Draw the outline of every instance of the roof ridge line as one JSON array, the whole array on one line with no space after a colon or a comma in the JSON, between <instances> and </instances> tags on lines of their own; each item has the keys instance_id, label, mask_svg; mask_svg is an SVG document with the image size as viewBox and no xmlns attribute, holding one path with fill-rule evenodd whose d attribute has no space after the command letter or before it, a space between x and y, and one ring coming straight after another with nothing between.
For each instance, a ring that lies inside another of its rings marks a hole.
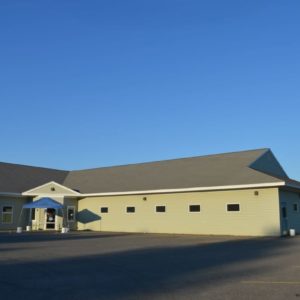
<instances>
[{"instance_id":1,"label":"roof ridge line","mask_svg":"<svg viewBox=\"0 0 300 300\"><path fill-rule=\"evenodd\" d=\"M51 170L56 171L65 172L69 172L67 173L71 172L70 170L66 170L54 168L38 166L22 164L15 163L3 162L0 161L0 164L4 164L14 166L25 167L37 169Z\"/></svg>"},{"instance_id":2,"label":"roof ridge line","mask_svg":"<svg viewBox=\"0 0 300 300\"><path fill-rule=\"evenodd\" d=\"M208 157L225 155L229 154L242 153L250 152L259 151L265 150L266 152L270 150L270 148L257 148L259 149L254 149L238 151L227 152L211 154L194 156L184 157L171 159L153 160L155 161L142 162L123 164L117 165L113 165L101 167L90 168L84 169L70 170L69 173L85 171L89 171L93 170L102 169L114 168L130 166L138 165L142 165L155 163L159 163L173 161L183 160L197 158L203 158ZM261 156L265 154L264 152Z\"/></svg>"}]
</instances>

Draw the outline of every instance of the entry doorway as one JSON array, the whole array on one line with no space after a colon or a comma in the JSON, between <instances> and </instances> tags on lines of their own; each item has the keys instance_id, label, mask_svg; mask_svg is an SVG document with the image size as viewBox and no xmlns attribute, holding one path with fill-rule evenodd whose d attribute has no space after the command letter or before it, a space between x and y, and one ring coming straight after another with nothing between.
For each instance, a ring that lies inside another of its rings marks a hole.
<instances>
[{"instance_id":1,"label":"entry doorway","mask_svg":"<svg viewBox=\"0 0 300 300\"><path fill-rule=\"evenodd\" d=\"M55 227L56 211L54 208L47 208L45 211L45 229L53 229L54 231Z\"/></svg>"},{"instance_id":2,"label":"entry doorway","mask_svg":"<svg viewBox=\"0 0 300 300\"><path fill-rule=\"evenodd\" d=\"M287 207L287 203L285 202L281 202L281 226L282 234L285 235L287 234L289 228L288 221Z\"/></svg>"}]
</instances>

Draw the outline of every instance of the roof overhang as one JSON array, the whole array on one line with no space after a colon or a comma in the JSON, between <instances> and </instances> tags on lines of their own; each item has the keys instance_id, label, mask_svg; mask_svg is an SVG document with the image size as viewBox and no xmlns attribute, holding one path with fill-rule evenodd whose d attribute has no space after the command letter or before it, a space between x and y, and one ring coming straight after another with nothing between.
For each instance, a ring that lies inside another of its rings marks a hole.
<instances>
[{"instance_id":1,"label":"roof overhang","mask_svg":"<svg viewBox=\"0 0 300 300\"><path fill-rule=\"evenodd\" d=\"M43 192L43 189L49 187L60 187L60 193L53 194L53 196L60 197L72 197L76 198L93 197L115 196L130 195L157 194L176 193L197 192L229 190L247 189L281 187L293 188L300 190L300 186L291 184L284 181L264 183L233 185L220 186L200 187L182 188L166 189L146 190L128 191L112 192L90 193L80 193L57 183L53 181L24 192L20 194L16 193L0 193L0 195L15 197L36 196L50 196L52 192Z\"/></svg>"},{"instance_id":2,"label":"roof overhang","mask_svg":"<svg viewBox=\"0 0 300 300\"><path fill-rule=\"evenodd\" d=\"M286 183L283 187L284 190L287 190L296 192L300 192L300 183L299 185L291 183Z\"/></svg>"}]
</instances>

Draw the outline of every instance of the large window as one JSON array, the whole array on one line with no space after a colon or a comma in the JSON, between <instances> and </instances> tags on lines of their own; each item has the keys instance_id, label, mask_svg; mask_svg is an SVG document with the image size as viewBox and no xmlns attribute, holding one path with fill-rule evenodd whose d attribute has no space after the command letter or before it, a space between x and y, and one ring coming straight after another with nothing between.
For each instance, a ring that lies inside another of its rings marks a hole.
<instances>
[{"instance_id":1,"label":"large window","mask_svg":"<svg viewBox=\"0 0 300 300\"><path fill-rule=\"evenodd\" d=\"M161 213L167 212L166 211L166 206L156 206L156 212Z\"/></svg>"},{"instance_id":2,"label":"large window","mask_svg":"<svg viewBox=\"0 0 300 300\"><path fill-rule=\"evenodd\" d=\"M131 206L130 207L126 207L126 212L129 213L135 213L135 207Z\"/></svg>"},{"instance_id":3,"label":"large window","mask_svg":"<svg viewBox=\"0 0 300 300\"><path fill-rule=\"evenodd\" d=\"M240 204L227 204L227 211L230 212L236 212L240 211Z\"/></svg>"},{"instance_id":4,"label":"large window","mask_svg":"<svg viewBox=\"0 0 300 300\"><path fill-rule=\"evenodd\" d=\"M2 209L2 223L6 224L10 224L13 223L13 207L11 206L3 206Z\"/></svg>"},{"instance_id":5,"label":"large window","mask_svg":"<svg viewBox=\"0 0 300 300\"><path fill-rule=\"evenodd\" d=\"M200 212L200 205L190 205L189 208L189 212Z\"/></svg>"},{"instance_id":6,"label":"large window","mask_svg":"<svg viewBox=\"0 0 300 300\"><path fill-rule=\"evenodd\" d=\"M299 208L298 203L293 203L293 211L295 212L299 212Z\"/></svg>"},{"instance_id":7,"label":"large window","mask_svg":"<svg viewBox=\"0 0 300 300\"><path fill-rule=\"evenodd\" d=\"M67 211L67 218L68 222L72 222L75 221L75 207L71 206L68 206Z\"/></svg>"}]
</instances>

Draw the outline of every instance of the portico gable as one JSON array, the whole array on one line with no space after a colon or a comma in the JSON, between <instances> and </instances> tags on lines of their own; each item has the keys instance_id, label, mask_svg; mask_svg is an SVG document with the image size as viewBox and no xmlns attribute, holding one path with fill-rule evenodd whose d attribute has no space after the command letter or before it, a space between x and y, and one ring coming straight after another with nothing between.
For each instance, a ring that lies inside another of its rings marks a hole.
<instances>
[{"instance_id":1,"label":"portico gable","mask_svg":"<svg viewBox=\"0 0 300 300\"><path fill-rule=\"evenodd\" d=\"M49 182L29 190L22 193L23 196L30 196L34 197L39 196L45 196L66 197L79 197L81 194L78 192L62 185L54 181L50 181L52 182Z\"/></svg>"}]
</instances>

